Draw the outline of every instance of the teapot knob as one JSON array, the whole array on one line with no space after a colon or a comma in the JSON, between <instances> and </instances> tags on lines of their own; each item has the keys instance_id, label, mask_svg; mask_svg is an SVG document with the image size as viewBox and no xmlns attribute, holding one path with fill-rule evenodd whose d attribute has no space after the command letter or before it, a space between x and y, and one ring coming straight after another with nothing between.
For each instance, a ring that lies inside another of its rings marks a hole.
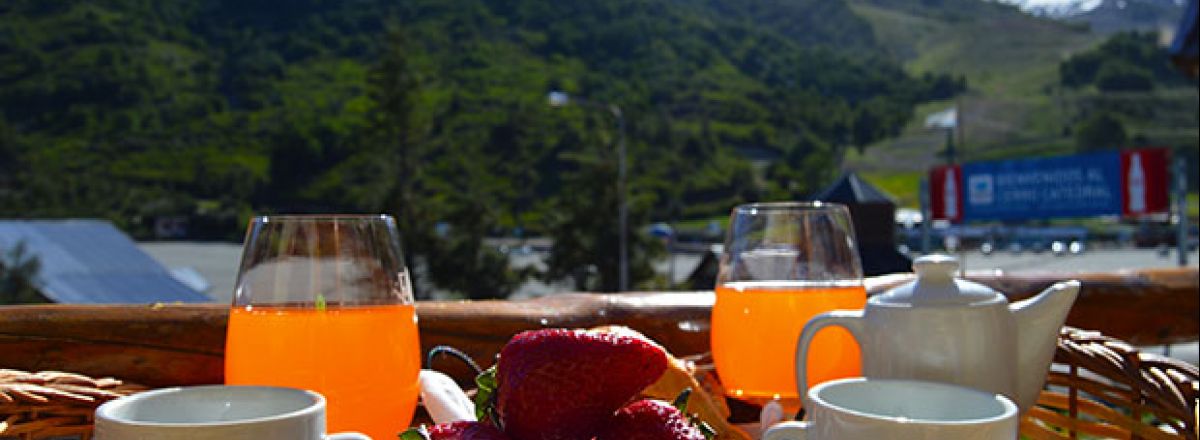
<instances>
[{"instance_id":1,"label":"teapot knob","mask_svg":"<svg viewBox=\"0 0 1200 440\"><path fill-rule=\"evenodd\" d=\"M919 278L930 279L946 279L953 278L959 267L959 263L956 257L940 254L930 254L918 258L913 262L913 269Z\"/></svg>"},{"instance_id":2,"label":"teapot knob","mask_svg":"<svg viewBox=\"0 0 1200 440\"><path fill-rule=\"evenodd\" d=\"M1001 301L1008 303L1003 294L997 292L984 285L956 278L960 262L953 256L933 254L917 258L912 266L918 277L913 282L900 286L883 294L871 297L868 301L868 309L873 304L889 304L904 305L912 307L929 305L941 307L952 306L970 307L975 306L986 306Z\"/></svg>"}]
</instances>

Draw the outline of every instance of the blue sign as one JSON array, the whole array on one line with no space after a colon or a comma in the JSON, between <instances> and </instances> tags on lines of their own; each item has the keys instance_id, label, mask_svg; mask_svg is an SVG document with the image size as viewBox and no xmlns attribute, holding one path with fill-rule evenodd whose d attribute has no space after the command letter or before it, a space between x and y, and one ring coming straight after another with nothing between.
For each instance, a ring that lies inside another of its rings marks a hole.
<instances>
[{"instance_id":1,"label":"blue sign","mask_svg":"<svg viewBox=\"0 0 1200 440\"><path fill-rule=\"evenodd\" d=\"M1122 179L1120 153L1115 151L1038 159L972 163L962 165L962 183L965 191L962 216L963 220L1018 220L1038 218L1079 217L1120 214L1122 210Z\"/></svg>"}]
</instances>

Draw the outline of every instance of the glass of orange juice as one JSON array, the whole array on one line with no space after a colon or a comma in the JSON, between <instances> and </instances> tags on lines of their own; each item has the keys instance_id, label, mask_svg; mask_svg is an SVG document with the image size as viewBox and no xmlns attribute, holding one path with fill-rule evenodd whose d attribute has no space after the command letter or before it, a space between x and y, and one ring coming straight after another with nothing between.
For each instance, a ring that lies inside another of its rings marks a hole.
<instances>
[{"instance_id":1,"label":"glass of orange juice","mask_svg":"<svg viewBox=\"0 0 1200 440\"><path fill-rule=\"evenodd\" d=\"M317 391L326 397L328 428L332 431L358 431L377 439L394 438L409 426L417 402L420 350L411 283L402 256L394 218L384 215L363 216L269 216L252 219L246 238L228 326L225 360L226 384L286 386Z\"/></svg>"},{"instance_id":2,"label":"glass of orange juice","mask_svg":"<svg viewBox=\"0 0 1200 440\"><path fill-rule=\"evenodd\" d=\"M711 346L718 375L729 396L759 404L776 399L790 412L800 407L795 380L795 345L804 324L817 314L836 309L862 309L865 304L865 290L862 283L862 271L849 212L843 204L786 202L740 205L733 210L720 266L712 315ZM860 376L859 348L848 332L840 328L828 328L818 334L813 342L808 363L808 381L811 385L836 378Z\"/></svg>"}]
</instances>

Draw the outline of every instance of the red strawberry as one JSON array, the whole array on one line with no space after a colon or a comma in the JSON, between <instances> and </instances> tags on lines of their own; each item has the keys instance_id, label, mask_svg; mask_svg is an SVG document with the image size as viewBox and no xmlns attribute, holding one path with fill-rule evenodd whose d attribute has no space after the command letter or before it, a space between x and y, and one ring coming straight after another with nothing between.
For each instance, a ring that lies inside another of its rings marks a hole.
<instances>
[{"instance_id":1,"label":"red strawberry","mask_svg":"<svg viewBox=\"0 0 1200 440\"><path fill-rule=\"evenodd\" d=\"M654 400L641 400L622 407L611 420L606 429L596 440L705 440L705 436L701 430L691 424L688 418L678 409L665 402Z\"/></svg>"},{"instance_id":2,"label":"red strawberry","mask_svg":"<svg viewBox=\"0 0 1200 440\"><path fill-rule=\"evenodd\" d=\"M524 332L515 336L501 351L496 377L496 412L506 435L521 440L590 440L610 420L614 413L662 375L667 365L667 358L662 348L643 338L609 333L559 329L548 329Z\"/></svg>"},{"instance_id":3,"label":"red strawberry","mask_svg":"<svg viewBox=\"0 0 1200 440\"><path fill-rule=\"evenodd\" d=\"M491 425L472 421L460 421L436 425L429 429L423 434L417 430L410 430L400 435L400 440L510 440L507 436Z\"/></svg>"}]
</instances>

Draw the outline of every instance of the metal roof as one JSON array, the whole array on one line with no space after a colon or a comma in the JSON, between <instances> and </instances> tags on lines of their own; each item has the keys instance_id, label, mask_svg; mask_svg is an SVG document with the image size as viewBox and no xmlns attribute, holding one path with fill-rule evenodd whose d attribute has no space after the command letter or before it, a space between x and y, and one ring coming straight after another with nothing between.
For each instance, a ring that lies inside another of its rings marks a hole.
<instances>
[{"instance_id":1,"label":"metal roof","mask_svg":"<svg viewBox=\"0 0 1200 440\"><path fill-rule=\"evenodd\" d=\"M1173 61L1193 77L1197 75L1197 60L1200 55L1197 22L1199 15L1197 0L1191 0L1188 4L1187 9L1182 18L1176 31L1174 39L1168 50Z\"/></svg>"},{"instance_id":2,"label":"metal roof","mask_svg":"<svg viewBox=\"0 0 1200 440\"><path fill-rule=\"evenodd\" d=\"M173 278L169 272L150 256L141 251L131 239L107 221L97 220L71 219L73 220L0 221L0 250L6 251L24 241L27 254L39 260L41 268L33 282L45 297L57 303L126 304L165 302L210 302L210 298Z\"/></svg>"},{"instance_id":3,"label":"metal roof","mask_svg":"<svg viewBox=\"0 0 1200 440\"><path fill-rule=\"evenodd\" d=\"M845 174L834 183L822 190L813 198L814 200L839 203L850 205L861 204L895 204L891 196L862 179L856 173L850 172Z\"/></svg>"}]
</instances>

